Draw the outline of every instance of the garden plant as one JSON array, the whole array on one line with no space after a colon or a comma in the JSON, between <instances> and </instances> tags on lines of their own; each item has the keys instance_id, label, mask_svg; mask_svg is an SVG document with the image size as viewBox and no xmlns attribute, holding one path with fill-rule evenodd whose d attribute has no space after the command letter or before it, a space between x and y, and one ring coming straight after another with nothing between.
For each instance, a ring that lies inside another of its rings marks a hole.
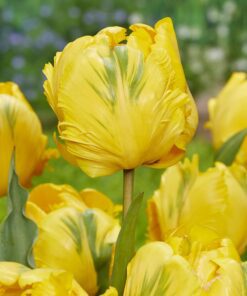
<instances>
[{"instance_id":1,"label":"garden plant","mask_svg":"<svg viewBox=\"0 0 247 296\"><path fill-rule=\"evenodd\" d=\"M201 157L196 153L190 158L186 157L186 149L193 138L198 125L198 112L192 95L188 87L181 61L175 30L171 19L167 17L158 21L153 27L140 23L132 24L128 29L118 26L106 27L93 36L87 35L68 43L61 52L57 52L52 62L44 65L44 94L57 119L57 128L52 136L57 148L48 148L48 137L44 134L39 119L17 84L13 82L0 82L0 196L7 196L8 210L0 226L0 295L89 296L101 295L108 296L247 296L247 148L247 74L242 72L233 73L221 91L208 104L209 118L204 127L211 131L214 149L212 165L205 170L200 169ZM92 178L108 176L122 170L122 203L118 205L102 192L93 188L83 188L79 190L68 184L60 184L49 182L32 187L32 178L42 173L49 161L60 157L64 158L71 166L75 166ZM136 171L142 166L163 170L159 186L145 204L143 197L145 192L134 193ZM145 243L136 243L136 233L140 227L138 218L143 205L146 209L147 224Z\"/></svg>"}]
</instances>

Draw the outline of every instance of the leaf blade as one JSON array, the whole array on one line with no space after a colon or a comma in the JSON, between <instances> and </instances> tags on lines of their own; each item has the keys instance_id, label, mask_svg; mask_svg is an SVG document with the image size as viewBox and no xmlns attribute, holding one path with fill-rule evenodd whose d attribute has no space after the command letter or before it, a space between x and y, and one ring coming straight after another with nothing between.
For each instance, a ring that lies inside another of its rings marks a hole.
<instances>
[{"instance_id":1,"label":"leaf blade","mask_svg":"<svg viewBox=\"0 0 247 296\"><path fill-rule=\"evenodd\" d=\"M247 129L244 129L239 132L235 134L226 141L222 146L216 153L215 157L215 161L218 161L223 163L229 166L230 165L231 165L235 158L244 140L247 135Z\"/></svg>"},{"instance_id":2,"label":"leaf blade","mask_svg":"<svg viewBox=\"0 0 247 296\"><path fill-rule=\"evenodd\" d=\"M123 295L124 286L126 281L127 273L127 266L134 253L135 249L135 233L138 215L142 203L143 197L143 192L134 199L129 209L124 221L120 232L118 238L116 245L116 248L113 268L111 280L111 286L115 287L118 291L119 295Z\"/></svg>"},{"instance_id":3,"label":"leaf blade","mask_svg":"<svg viewBox=\"0 0 247 296\"><path fill-rule=\"evenodd\" d=\"M33 221L26 217L25 212L25 207L28 196L28 192L23 188L19 184L19 180L14 167L14 159L12 158L10 169L9 181L8 200L8 215L3 221L0 226L0 261L12 261L20 263L30 267L34 267L34 260L31 251L34 241L37 235L37 226Z\"/></svg>"}]
</instances>

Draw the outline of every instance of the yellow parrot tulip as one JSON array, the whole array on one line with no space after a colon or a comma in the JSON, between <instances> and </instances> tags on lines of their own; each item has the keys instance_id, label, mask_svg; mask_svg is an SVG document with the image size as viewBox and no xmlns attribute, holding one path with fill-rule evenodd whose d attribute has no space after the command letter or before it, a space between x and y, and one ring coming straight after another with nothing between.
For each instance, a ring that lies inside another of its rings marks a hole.
<instances>
[{"instance_id":1,"label":"yellow parrot tulip","mask_svg":"<svg viewBox=\"0 0 247 296\"><path fill-rule=\"evenodd\" d=\"M7 192L10 161L13 150L15 147L15 156L16 170L22 185L26 187L30 185L32 176L37 175L41 173L45 164L49 158L55 154L55 150L45 150L47 143L47 137L42 134L42 130L40 122L37 116L34 112L22 93L16 84L11 82L7 82L5 83L0 83L0 163L0 172L0 196L4 196Z\"/></svg>"},{"instance_id":2,"label":"yellow parrot tulip","mask_svg":"<svg viewBox=\"0 0 247 296\"><path fill-rule=\"evenodd\" d=\"M31 191L28 198L27 207L27 212L30 217L35 213L40 212L41 216L43 211L43 213L49 213L57 209L65 207L71 207L76 209L82 212L89 208L93 208L100 209L108 214L112 216L116 216L122 209L121 205L115 205L107 196L100 192L94 189L84 189L79 192L70 186L65 184L66 185L58 185L51 183L45 183L37 186Z\"/></svg>"},{"instance_id":3,"label":"yellow parrot tulip","mask_svg":"<svg viewBox=\"0 0 247 296\"><path fill-rule=\"evenodd\" d=\"M0 295L11 296L25 295L44 296L86 296L88 295L78 284L73 278L71 274L65 271L56 269L36 269L32 270L18 263L12 262L0 262Z\"/></svg>"},{"instance_id":4,"label":"yellow parrot tulip","mask_svg":"<svg viewBox=\"0 0 247 296\"><path fill-rule=\"evenodd\" d=\"M160 187L154 194L148 203L149 237L152 240L159 240L166 241L170 236L175 235L182 236L187 235L194 240L198 240L205 244L218 238L222 238L229 237L233 242L240 253L243 253L247 245L247 173L245 168L236 164L230 168L221 163L216 163L215 167L210 168L205 172L199 172L198 165L198 158L194 157L192 161L187 160L168 169L162 176Z\"/></svg>"},{"instance_id":5,"label":"yellow parrot tulip","mask_svg":"<svg viewBox=\"0 0 247 296\"><path fill-rule=\"evenodd\" d=\"M216 149L219 149L222 145L225 142L232 136L243 129L247 128L247 120L246 116L247 108L247 73L234 73L224 87L216 97L209 100L208 106L209 112L209 122L206 123L206 127L210 129L212 134L213 143ZM247 138L246 138L239 152L236 157L236 160L242 164L247 165Z\"/></svg>"},{"instance_id":6,"label":"yellow parrot tulip","mask_svg":"<svg viewBox=\"0 0 247 296\"><path fill-rule=\"evenodd\" d=\"M182 247L173 243L174 247L164 242L155 242L149 243L140 248L128 265L127 272L127 278L124 291L123 296L148 296L152 295L167 296L229 296L246 296L246 290L244 278L244 273L237 252L229 239L220 240L217 245L209 247L205 250L199 242L194 242L184 251L185 242L182 242L183 255L172 248L179 249ZM112 287L105 292L104 296L118 296L117 290Z\"/></svg>"},{"instance_id":7,"label":"yellow parrot tulip","mask_svg":"<svg viewBox=\"0 0 247 296\"><path fill-rule=\"evenodd\" d=\"M117 27L107 27L94 36L84 36L68 44L62 52L57 53L54 59L54 65L48 63L43 70L47 79L44 84L45 94L58 119L58 130L62 143L58 144L62 155L72 163L77 165L91 177L109 175L121 169L131 169L143 165L151 167L162 168L169 166L177 162L184 154L187 144L191 139L197 126L197 112L194 102L187 85L180 59L178 47L172 22L170 18L164 18L156 23L154 28L143 24L135 24L129 27L132 32L127 36L125 28Z\"/></svg>"},{"instance_id":8,"label":"yellow parrot tulip","mask_svg":"<svg viewBox=\"0 0 247 296\"><path fill-rule=\"evenodd\" d=\"M30 193L28 198L27 207L27 213L29 213L29 208L35 206L39 208L39 210L45 213L49 213L57 209L65 207L73 207L79 211L83 211L87 209L86 205L83 201L79 193L75 189L68 185L58 185L50 183L44 183L46 184L41 184L35 187ZM30 211L31 216L32 211Z\"/></svg>"},{"instance_id":9,"label":"yellow parrot tulip","mask_svg":"<svg viewBox=\"0 0 247 296\"><path fill-rule=\"evenodd\" d=\"M107 284L107 278L109 278L109 270L112 257L113 245L115 244L120 228L118 221L111 216L99 209L87 209L81 210L74 201L69 205L50 211L46 212L35 203L33 198L27 205L27 215L38 225L39 231L38 237L34 245L33 251L35 262L38 267L44 267L64 269L72 273L79 284L87 291L90 296L95 295L98 290L99 286Z\"/></svg>"}]
</instances>

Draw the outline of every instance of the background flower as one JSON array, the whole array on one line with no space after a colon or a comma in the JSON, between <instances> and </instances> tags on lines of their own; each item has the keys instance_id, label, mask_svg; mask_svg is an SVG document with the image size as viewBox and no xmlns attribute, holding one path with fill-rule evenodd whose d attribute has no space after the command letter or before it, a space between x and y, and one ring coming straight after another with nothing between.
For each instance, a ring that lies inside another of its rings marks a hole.
<instances>
[{"instance_id":1,"label":"background flower","mask_svg":"<svg viewBox=\"0 0 247 296\"><path fill-rule=\"evenodd\" d=\"M79 284L91 295L96 295L96 291L104 289L109 283L110 266L112 258L112 253L120 228L118 220L113 217L116 213L112 204L108 198L101 193L95 190L82 190L81 194L71 187L67 185L44 184L35 188L30 194L28 199L26 212L28 217L32 219L39 226L39 234L34 246L34 256L35 262L38 267L44 267L64 269L72 273ZM89 208L84 202L89 200L91 195L92 199L89 205L93 208ZM98 204L101 208L97 209Z\"/></svg>"},{"instance_id":2,"label":"background flower","mask_svg":"<svg viewBox=\"0 0 247 296\"><path fill-rule=\"evenodd\" d=\"M128 265L127 275L127 279L123 296L129 296L168 295L187 296L216 295L223 295L227 294L237 296L244 296L245 292L244 273L238 255L231 242L227 239L221 241L205 250L200 249L201 246L199 242L195 242L185 250L183 248L183 255L172 248L176 246L160 242L149 243L140 248ZM103 296L117 296L118 294L114 288L110 288ZM184 247L184 243L180 244Z\"/></svg>"},{"instance_id":3,"label":"background flower","mask_svg":"<svg viewBox=\"0 0 247 296\"><path fill-rule=\"evenodd\" d=\"M30 186L31 180L32 177L41 173L45 164L51 156L57 155L56 154L55 150L46 150L47 138L42 132L41 124L38 118L16 84L9 82L4 83L0 83L0 154L1 171L0 188L0 196L6 195L7 191L10 162L13 151L15 148L15 160L17 173L23 186Z\"/></svg>"},{"instance_id":4,"label":"background flower","mask_svg":"<svg viewBox=\"0 0 247 296\"><path fill-rule=\"evenodd\" d=\"M247 77L246 73L242 73L234 73L224 87L216 97L209 100L208 106L209 112L209 120L206 125L211 131L214 147L218 149L232 136L236 133L246 128L247 128L246 112L247 106ZM237 161L243 164L247 164L247 140L245 140L236 158Z\"/></svg>"},{"instance_id":5,"label":"background flower","mask_svg":"<svg viewBox=\"0 0 247 296\"><path fill-rule=\"evenodd\" d=\"M18 263L12 262L0 262L0 291L1 295L45 295L54 296L58 295L65 296L69 295L74 296L85 296L89 295L76 283L71 274L65 271L57 269L36 269L32 270Z\"/></svg>"},{"instance_id":6,"label":"background flower","mask_svg":"<svg viewBox=\"0 0 247 296\"><path fill-rule=\"evenodd\" d=\"M247 244L247 220L246 213L247 209L246 186L246 171L242 166L234 165L231 169L220 163L216 163L215 167L210 168L205 172L199 172L198 165L198 160L195 156L193 161L186 160L168 169L162 176L160 187L149 201L148 206L149 232L149 238L152 240L167 240L170 236L175 235L188 236L193 239L206 244L219 238L229 237L234 243L239 252L243 253Z\"/></svg>"}]
</instances>

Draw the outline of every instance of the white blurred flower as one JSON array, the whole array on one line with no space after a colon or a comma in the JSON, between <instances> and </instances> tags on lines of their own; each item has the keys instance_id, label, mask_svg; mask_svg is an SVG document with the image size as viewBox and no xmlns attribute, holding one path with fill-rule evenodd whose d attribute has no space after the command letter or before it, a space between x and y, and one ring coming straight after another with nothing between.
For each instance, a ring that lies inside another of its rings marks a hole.
<instances>
[{"instance_id":1,"label":"white blurred flower","mask_svg":"<svg viewBox=\"0 0 247 296\"><path fill-rule=\"evenodd\" d=\"M210 21L213 23L214 23L218 22L220 18L220 14L218 10L216 9L218 8L212 7L210 8L209 8L207 12L206 11L207 17L209 20Z\"/></svg>"},{"instance_id":2,"label":"white blurred flower","mask_svg":"<svg viewBox=\"0 0 247 296\"><path fill-rule=\"evenodd\" d=\"M201 29L198 27L192 27L190 30L191 34L191 38L194 39L199 39L201 35Z\"/></svg>"},{"instance_id":3,"label":"white blurred flower","mask_svg":"<svg viewBox=\"0 0 247 296\"><path fill-rule=\"evenodd\" d=\"M246 73L247 69L247 59L245 58L239 58L241 59L237 59L232 65L232 69L235 71L245 71Z\"/></svg>"},{"instance_id":4,"label":"white blurred flower","mask_svg":"<svg viewBox=\"0 0 247 296\"><path fill-rule=\"evenodd\" d=\"M191 71L196 74L202 73L204 69L203 66L202 62L201 62L197 60L193 61L191 61L190 66Z\"/></svg>"},{"instance_id":5,"label":"white blurred flower","mask_svg":"<svg viewBox=\"0 0 247 296\"><path fill-rule=\"evenodd\" d=\"M206 48L205 55L205 59L210 62L215 62L223 60L225 56L225 54L222 48L218 47L212 47L207 49Z\"/></svg>"},{"instance_id":6,"label":"white blurred flower","mask_svg":"<svg viewBox=\"0 0 247 296\"><path fill-rule=\"evenodd\" d=\"M177 27L177 35L178 35L180 39L189 39L191 36L191 30L189 26L185 25L181 25Z\"/></svg>"},{"instance_id":7,"label":"white blurred flower","mask_svg":"<svg viewBox=\"0 0 247 296\"><path fill-rule=\"evenodd\" d=\"M185 39L183 40L190 39L196 39L200 38L201 34L201 31L199 27L192 27L185 25L180 25L179 27L178 25L177 31L176 29L178 35L180 39Z\"/></svg>"},{"instance_id":8,"label":"white blurred flower","mask_svg":"<svg viewBox=\"0 0 247 296\"><path fill-rule=\"evenodd\" d=\"M234 14L237 8L237 6L235 2L233 1L226 1L223 6L223 10L225 14L226 13L230 15Z\"/></svg>"},{"instance_id":9,"label":"white blurred flower","mask_svg":"<svg viewBox=\"0 0 247 296\"><path fill-rule=\"evenodd\" d=\"M216 30L217 34L221 39L222 37L225 38L229 35L229 27L223 24L222 24L218 26L217 26Z\"/></svg>"},{"instance_id":10,"label":"white blurred flower","mask_svg":"<svg viewBox=\"0 0 247 296\"><path fill-rule=\"evenodd\" d=\"M201 55L201 49L198 45L194 44L190 45L188 47L188 52L189 56L191 56L193 58Z\"/></svg>"},{"instance_id":11,"label":"white blurred flower","mask_svg":"<svg viewBox=\"0 0 247 296\"><path fill-rule=\"evenodd\" d=\"M242 50L243 54L247 55L247 43L244 43L242 47Z\"/></svg>"},{"instance_id":12,"label":"white blurred flower","mask_svg":"<svg viewBox=\"0 0 247 296\"><path fill-rule=\"evenodd\" d=\"M130 14L128 18L128 22L131 24L135 23L139 23L143 22L143 15L139 14L141 13L135 12L131 14Z\"/></svg>"}]
</instances>

